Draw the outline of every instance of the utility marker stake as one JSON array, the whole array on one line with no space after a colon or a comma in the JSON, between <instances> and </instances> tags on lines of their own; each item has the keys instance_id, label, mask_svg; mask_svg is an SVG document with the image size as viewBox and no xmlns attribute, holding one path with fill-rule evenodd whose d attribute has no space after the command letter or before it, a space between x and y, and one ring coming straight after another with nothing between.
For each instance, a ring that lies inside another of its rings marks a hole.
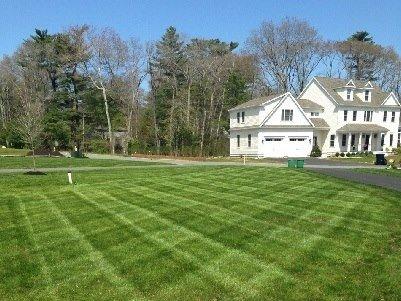
<instances>
[{"instance_id":1,"label":"utility marker stake","mask_svg":"<svg viewBox=\"0 0 401 301\"><path fill-rule=\"evenodd\" d=\"M68 174L67 172L69 184L73 184L72 178L72 174L71 170L68 170Z\"/></svg>"}]
</instances>

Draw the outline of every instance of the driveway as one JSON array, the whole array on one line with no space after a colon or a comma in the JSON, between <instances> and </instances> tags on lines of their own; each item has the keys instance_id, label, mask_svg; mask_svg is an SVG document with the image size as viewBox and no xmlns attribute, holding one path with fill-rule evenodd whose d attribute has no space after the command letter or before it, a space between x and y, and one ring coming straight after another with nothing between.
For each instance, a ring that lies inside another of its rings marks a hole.
<instances>
[{"instance_id":1,"label":"driveway","mask_svg":"<svg viewBox=\"0 0 401 301\"><path fill-rule=\"evenodd\" d=\"M359 183L373 185L394 190L401 192L401 177L394 177L385 175L369 173L365 173L362 171L354 171L348 168L310 168L310 170L323 174Z\"/></svg>"}]
</instances>

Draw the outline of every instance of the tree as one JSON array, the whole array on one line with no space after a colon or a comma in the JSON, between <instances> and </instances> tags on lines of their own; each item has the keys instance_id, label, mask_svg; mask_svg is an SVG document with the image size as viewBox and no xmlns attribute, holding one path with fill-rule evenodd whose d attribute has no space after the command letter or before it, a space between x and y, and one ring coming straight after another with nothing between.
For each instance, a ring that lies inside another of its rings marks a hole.
<instances>
[{"instance_id":1,"label":"tree","mask_svg":"<svg viewBox=\"0 0 401 301\"><path fill-rule=\"evenodd\" d=\"M301 91L326 54L325 50L325 44L315 29L306 22L293 18L288 18L283 20L279 25L272 22L263 22L259 28L253 31L247 42L247 52L255 57L259 65L260 70L267 86L272 88L277 92L281 92L292 91L296 93Z\"/></svg>"},{"instance_id":2,"label":"tree","mask_svg":"<svg viewBox=\"0 0 401 301\"><path fill-rule=\"evenodd\" d=\"M112 87L115 79L123 72L124 65L127 59L128 53L128 48L126 44L116 32L109 27L98 32L94 31L89 35L89 49L91 58L88 63L85 64L87 73L94 87L100 91L102 95L107 122L109 143L111 154L114 154L114 140L110 113L109 108L109 101L108 94Z\"/></svg>"},{"instance_id":3,"label":"tree","mask_svg":"<svg viewBox=\"0 0 401 301\"><path fill-rule=\"evenodd\" d=\"M36 169L35 150L39 144L40 140L39 139L43 129L44 105L46 94L42 87L43 82L36 76L30 72L32 70L23 70L21 76L16 84L16 89L19 102L18 113L16 120L16 129L20 134L24 142L32 149L33 166L34 172Z\"/></svg>"}]
</instances>

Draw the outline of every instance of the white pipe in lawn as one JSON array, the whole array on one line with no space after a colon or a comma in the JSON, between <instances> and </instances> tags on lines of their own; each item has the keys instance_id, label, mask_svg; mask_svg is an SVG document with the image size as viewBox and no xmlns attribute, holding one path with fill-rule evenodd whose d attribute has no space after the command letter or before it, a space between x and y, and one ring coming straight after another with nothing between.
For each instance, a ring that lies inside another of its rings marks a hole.
<instances>
[{"instance_id":1,"label":"white pipe in lawn","mask_svg":"<svg viewBox=\"0 0 401 301\"><path fill-rule=\"evenodd\" d=\"M68 171L68 180L70 184L73 184L72 179L72 175L71 171Z\"/></svg>"}]
</instances>

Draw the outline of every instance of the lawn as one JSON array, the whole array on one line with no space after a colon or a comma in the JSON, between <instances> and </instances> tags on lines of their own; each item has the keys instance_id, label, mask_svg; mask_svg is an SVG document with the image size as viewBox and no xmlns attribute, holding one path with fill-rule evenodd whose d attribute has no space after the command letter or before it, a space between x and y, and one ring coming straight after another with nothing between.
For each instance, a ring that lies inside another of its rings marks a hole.
<instances>
[{"instance_id":1,"label":"lawn","mask_svg":"<svg viewBox=\"0 0 401 301\"><path fill-rule=\"evenodd\" d=\"M304 170L294 170L282 168L242 167L198 167L145 168L103 171L79 172L75 174L77 185L69 187L64 173L53 173L46 176L1 175L0 182L0 300L64 299L87 300L212 300L354 299L399 299L401 291L401 194L387 190L338 180Z\"/></svg>"},{"instance_id":2,"label":"lawn","mask_svg":"<svg viewBox=\"0 0 401 301\"><path fill-rule=\"evenodd\" d=\"M25 149L21 149L7 148L0 148L0 156L26 156L28 154L29 150Z\"/></svg>"},{"instance_id":3,"label":"lawn","mask_svg":"<svg viewBox=\"0 0 401 301\"><path fill-rule=\"evenodd\" d=\"M376 160L375 155L366 155L368 156L363 155L359 157L329 157L329 159L336 160L338 160L342 162L348 162L359 163L374 164L375 160Z\"/></svg>"},{"instance_id":4,"label":"lawn","mask_svg":"<svg viewBox=\"0 0 401 301\"><path fill-rule=\"evenodd\" d=\"M36 157L36 166L39 168L66 167L100 167L123 166L130 166L135 165L140 166L152 164L158 164L163 165L163 163L128 160L100 159L90 159L86 158L82 159L78 158L71 158L63 157L59 158L55 157ZM17 169L19 168L28 169L32 168L33 164L32 157L0 157L0 169Z\"/></svg>"}]
</instances>

